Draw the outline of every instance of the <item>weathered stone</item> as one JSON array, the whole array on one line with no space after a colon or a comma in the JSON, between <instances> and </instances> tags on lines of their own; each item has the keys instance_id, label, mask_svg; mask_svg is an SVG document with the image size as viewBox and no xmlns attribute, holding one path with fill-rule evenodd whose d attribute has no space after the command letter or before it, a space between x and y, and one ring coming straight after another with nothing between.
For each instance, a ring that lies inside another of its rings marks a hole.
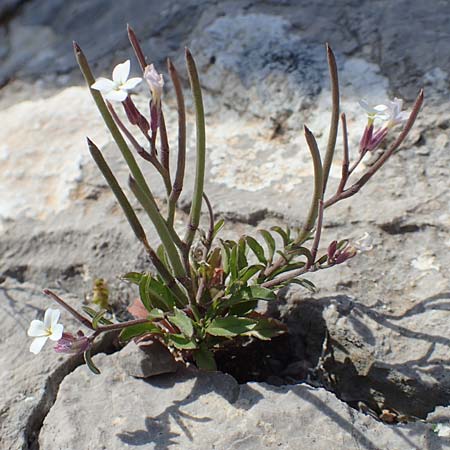
<instances>
[{"instance_id":1,"label":"weathered stone","mask_svg":"<svg viewBox=\"0 0 450 450\"><path fill-rule=\"evenodd\" d=\"M67 357L67 355L58 355L52 351L53 342L49 341L39 355L32 355L29 350L31 340L26 334L31 320L42 317L45 309L54 305L47 297L43 295L40 288L28 283L18 283L9 277L0 283L0 297L2 326L0 332L0 447L6 450L27 449L35 442L42 422L57 395L59 382L83 360L79 357ZM61 313L61 323L76 330L76 325L66 312Z\"/></svg>"},{"instance_id":2,"label":"weathered stone","mask_svg":"<svg viewBox=\"0 0 450 450\"><path fill-rule=\"evenodd\" d=\"M350 408L327 391L304 385L278 387L254 383L239 386L231 377L218 373L204 373L187 370L146 381L126 376L117 366L118 355L107 356L98 355L95 359L97 364L102 367L102 375L94 377L84 368L78 368L62 382L56 402L46 418L39 439L40 447L48 450L81 448L88 450L102 448L110 450L129 448L151 448L228 449L287 449L309 448L314 450L393 449L439 449L450 448L447 441L436 436L430 426L419 423L394 426L388 426Z\"/></svg>"},{"instance_id":3,"label":"weathered stone","mask_svg":"<svg viewBox=\"0 0 450 450\"><path fill-rule=\"evenodd\" d=\"M119 362L122 368L128 375L139 378L149 378L158 375L168 373L172 373L176 371L178 366L172 355L168 349L158 342L142 342L138 345L132 340L120 353L120 357Z\"/></svg>"},{"instance_id":4,"label":"weathered stone","mask_svg":"<svg viewBox=\"0 0 450 450\"><path fill-rule=\"evenodd\" d=\"M131 56L125 30L126 19L134 26L148 55L161 71L164 56L179 56L187 42L197 58L205 94L207 117L208 172L206 190L217 212L230 219L224 236L231 238L279 223L300 224L310 204L312 167L301 130L305 122L316 135L322 150L326 142L330 103L323 42L328 40L337 54L343 107L347 114L352 158L356 154L365 119L356 101L370 93L376 101L394 93L411 100L424 84L427 103L405 145L359 195L327 211L320 253L335 237L356 239L366 230L374 237L374 248L337 268L313 274L310 278L320 287L315 297L294 289L278 313L289 323L295 356L308 356L308 361L294 361L286 373L295 378L319 361L325 369L323 381L346 401L399 409L401 413L424 416L438 404L448 404L449 386L447 311L450 249L448 102L449 87L448 32L449 5L441 0L381 2L328 1L302 2L283 1L165 2L164 7L140 0L124 12L123 5L105 0L67 2L62 0L0 1L0 86L0 119L1 201L0 274L2 301L1 366L0 448L28 449L56 395L59 383L76 364L45 353L35 359L27 350L26 326L43 300L38 289L52 285L73 293L75 306L91 291L93 277L108 279L113 304L126 307L135 295L115 277L132 269L147 270L151 267L87 152L84 137L89 134L102 149L123 183L128 173L84 87L67 87L81 81L70 46L72 38L80 41L97 75L110 76L112 66ZM143 406L133 415L130 404L118 404L123 411L104 420L111 427L118 424L122 440L105 427L101 436L115 441L110 448L145 444L157 434L160 445L199 448L262 448L272 445L255 434L263 425L270 442L272 423L278 434L273 441L289 447L329 448L342 436L342 444L354 449L346 422L338 420L347 432L335 428L334 413L323 419L301 406L312 417L293 415L283 400L302 386L281 398L278 390L256 384L239 388L229 378L217 380L230 387L225 408L212 390L185 408L204 418L201 407L212 398L211 422L188 425L194 444L168 421L167 403L183 400L192 386L174 376L167 378L186 387L186 394L159 388L160 405L146 403L155 386L139 380L116 382L109 387L89 375L87 383L99 383L96 395L77 381L71 390L65 383L55 414L51 415L42 442L68 437L58 433L58 417L76 416L66 398L78 405L87 398L116 401L128 387ZM351 423L360 448L444 448L449 445L420 424L391 428L376 424L376 436L358 425L361 415L339 403L336 410ZM195 127L189 114L187 175L181 207L187 211L192 188ZM75 418L67 428L70 436L87 434L94 449L102 444L90 424L98 419L88 416ZM165 96L165 110L174 154L176 147L176 116L170 87ZM339 176L342 145L340 136L327 194L334 192ZM252 407L245 420L237 421L236 412L235 389ZM144 163L158 200L164 198L163 186ZM258 415L269 402L284 423ZM312 394L333 405L336 399L319 389ZM226 426L229 413L232 420L224 436L214 430L215 423ZM250 388L265 398L258 402L247 399ZM412 430L399 445L388 436L401 436L405 429ZM139 94L136 101L147 111L147 98ZM151 240L156 243L154 231L142 218ZM162 414L157 432L151 418ZM177 229L184 230L183 220L177 220ZM184 63L176 64L183 77ZM330 445L327 436L339 436ZM330 340L322 342L327 329Z\"/></svg>"}]
</instances>

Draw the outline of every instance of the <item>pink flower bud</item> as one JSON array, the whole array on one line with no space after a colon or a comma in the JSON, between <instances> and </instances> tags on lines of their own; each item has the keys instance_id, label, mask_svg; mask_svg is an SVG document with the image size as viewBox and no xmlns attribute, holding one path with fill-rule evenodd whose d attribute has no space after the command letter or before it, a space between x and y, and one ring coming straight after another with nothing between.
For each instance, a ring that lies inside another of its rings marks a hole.
<instances>
[{"instance_id":1,"label":"pink flower bud","mask_svg":"<svg viewBox=\"0 0 450 450\"><path fill-rule=\"evenodd\" d=\"M357 252L356 248L350 245L344 241L339 249L339 244L337 241L333 241L329 246L327 251L328 257L328 264L331 265L340 264L351 258L355 256Z\"/></svg>"},{"instance_id":2,"label":"pink flower bud","mask_svg":"<svg viewBox=\"0 0 450 450\"><path fill-rule=\"evenodd\" d=\"M163 76L157 72L153 64L145 67L144 73L144 77L148 84L150 88L155 105L159 106L161 99L162 91L164 84Z\"/></svg>"},{"instance_id":3,"label":"pink flower bud","mask_svg":"<svg viewBox=\"0 0 450 450\"><path fill-rule=\"evenodd\" d=\"M145 118L139 111L135 105L132 99L128 96L123 103L122 103L128 119L132 125L137 125L146 135L151 127L148 122Z\"/></svg>"},{"instance_id":4,"label":"pink flower bud","mask_svg":"<svg viewBox=\"0 0 450 450\"><path fill-rule=\"evenodd\" d=\"M90 344L89 338L84 335L82 331L78 331L76 336L69 333L63 333L62 337L57 342L54 348L55 352L59 353L78 354L85 352L89 348Z\"/></svg>"}]
</instances>

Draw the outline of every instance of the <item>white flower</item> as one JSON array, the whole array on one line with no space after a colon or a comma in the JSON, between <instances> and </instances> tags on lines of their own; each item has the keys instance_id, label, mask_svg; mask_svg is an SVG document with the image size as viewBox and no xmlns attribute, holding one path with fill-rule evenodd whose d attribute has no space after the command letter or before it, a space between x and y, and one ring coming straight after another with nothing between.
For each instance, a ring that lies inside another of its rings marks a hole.
<instances>
[{"instance_id":1,"label":"white flower","mask_svg":"<svg viewBox=\"0 0 450 450\"><path fill-rule=\"evenodd\" d=\"M379 104L372 107L367 101L363 99L359 101L360 106L364 109L368 117L370 123L372 123L375 119L379 119L386 122L386 128L391 128L406 121L410 115L406 111L402 111L403 101L398 98L394 98L394 101L389 101L385 104Z\"/></svg>"},{"instance_id":2,"label":"white flower","mask_svg":"<svg viewBox=\"0 0 450 450\"><path fill-rule=\"evenodd\" d=\"M128 95L128 91L136 87L143 79L138 77L128 79L130 71L130 60L128 60L123 63L119 64L113 69L112 80L106 78L100 77L96 81L91 87L93 89L99 90L107 100L121 102L125 100Z\"/></svg>"},{"instance_id":3,"label":"white flower","mask_svg":"<svg viewBox=\"0 0 450 450\"><path fill-rule=\"evenodd\" d=\"M373 249L373 240L371 236L370 236L368 232L365 232L361 237L354 242L354 246L357 250L359 252L364 252L369 251Z\"/></svg>"},{"instance_id":4,"label":"white flower","mask_svg":"<svg viewBox=\"0 0 450 450\"><path fill-rule=\"evenodd\" d=\"M449 438L450 436L450 426L446 424L440 423L439 423L435 425L434 430L438 435L440 437L444 437Z\"/></svg>"},{"instance_id":5,"label":"white flower","mask_svg":"<svg viewBox=\"0 0 450 450\"><path fill-rule=\"evenodd\" d=\"M406 111L402 111L403 104L402 100L398 98L394 98L394 101L389 101L387 106L388 108L387 112L389 117L386 119L388 128L391 128L406 121L410 115Z\"/></svg>"},{"instance_id":6,"label":"white flower","mask_svg":"<svg viewBox=\"0 0 450 450\"><path fill-rule=\"evenodd\" d=\"M161 97L164 84L163 76L157 72L153 64L145 67L144 73L144 77L148 84L150 88L154 102L157 104L159 104Z\"/></svg>"},{"instance_id":7,"label":"white flower","mask_svg":"<svg viewBox=\"0 0 450 450\"><path fill-rule=\"evenodd\" d=\"M365 99L361 99L358 104L363 108L367 115L369 119L369 121L373 122L373 120L377 118L383 120L387 120L389 117L389 106L384 104L379 104L372 107Z\"/></svg>"},{"instance_id":8,"label":"white flower","mask_svg":"<svg viewBox=\"0 0 450 450\"><path fill-rule=\"evenodd\" d=\"M57 323L60 316L60 310L47 309L45 313L44 320L43 322L39 320L33 320L31 323L27 333L31 337L35 337L30 347L30 351L35 354L39 353L43 347L48 338L54 341L61 339L63 332L63 325Z\"/></svg>"}]
</instances>

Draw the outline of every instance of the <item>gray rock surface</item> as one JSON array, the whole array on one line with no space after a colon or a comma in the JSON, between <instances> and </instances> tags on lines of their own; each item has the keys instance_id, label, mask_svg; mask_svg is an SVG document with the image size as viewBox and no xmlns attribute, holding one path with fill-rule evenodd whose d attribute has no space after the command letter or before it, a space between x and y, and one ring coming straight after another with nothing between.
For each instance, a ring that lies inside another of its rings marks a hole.
<instances>
[{"instance_id":1,"label":"gray rock surface","mask_svg":"<svg viewBox=\"0 0 450 450\"><path fill-rule=\"evenodd\" d=\"M92 377L82 366L65 378L60 387L57 400L45 420L40 436L40 447L48 450L103 449L113 450L127 448L167 449L175 448L204 449L288 449L309 448L313 450L344 449L394 449L403 450L442 449L449 448L448 442L435 436L430 426L419 423L390 427L353 410L323 389L315 389L309 386L278 387L254 383L239 386L230 376L217 373L201 373L185 370L178 373L145 381L126 376L116 365L121 353L107 357L99 354L94 361L103 368L102 376Z\"/></svg>"},{"instance_id":2,"label":"gray rock surface","mask_svg":"<svg viewBox=\"0 0 450 450\"><path fill-rule=\"evenodd\" d=\"M103 421L76 412L85 396L99 402L105 420L101 435L108 449L138 446L229 449L234 448L298 448L299 439L311 448L330 448L329 435L338 448L447 448L448 443L432 434L428 424L388 427L351 409L323 390L302 386L277 388L255 383L238 387L228 376L183 374L146 382L123 375L114 356L99 356L104 373L97 379L82 368L67 376L80 362L57 357L48 350L37 358L28 353L29 340L25 334L29 322L51 304L39 293L43 287L55 288L77 306L84 303L97 276L107 279L115 307L122 310L138 294L116 278L128 270L143 270L151 267L88 155L84 138L88 134L103 150L122 182L128 173L88 97L72 57L71 39L78 39L98 75L110 76L112 66L131 56L126 37L125 22L132 23L150 57L162 71L164 58L170 54L184 74L180 56L187 43L198 59L207 112L208 174L206 189L217 213L229 218L225 234L234 237L279 223L301 224L310 202L312 167L301 130L305 122L314 132L322 149L326 140L330 104L323 43L328 40L336 52L340 73L343 109L347 114L352 155L356 154L365 119L356 102L361 96L377 100L396 95L411 101L420 87L425 86L426 103L414 129L404 146L358 196L327 211L321 248L337 237L356 239L368 230L373 239L373 249L333 270L319 272L310 277L320 288L315 296L294 289L272 309L290 325L295 355L306 355L308 361L290 361L289 374L316 366L322 383L352 405L395 410L424 419L438 404L443 412L450 400L448 304L450 272L449 105L449 2L437 0L307 2L246 0L165 2L132 1L126 4L111 1L14 0L0 2L0 196L0 317L4 326L0 331L0 448L28 450L40 450L68 449L76 435L97 446L100 436L90 424ZM181 229L193 180L194 129L191 115L188 132L189 149L186 188L176 226ZM340 169L341 145L339 137L335 164L332 168L329 192L336 188ZM165 111L170 130L175 116L172 93L167 85ZM136 403L121 403L126 388L136 391ZM429 420L448 422L448 416L434 414ZM143 88L135 98L146 109ZM210 447L201 447L200 438L210 439ZM151 228L143 218L152 242L156 242ZM158 177L143 165L155 185ZM162 201L162 187L154 190ZM65 316L66 326L76 326ZM49 410L43 431L39 429Z\"/></svg>"},{"instance_id":3,"label":"gray rock surface","mask_svg":"<svg viewBox=\"0 0 450 450\"><path fill-rule=\"evenodd\" d=\"M159 342L142 342L138 345L131 341L120 353L119 363L127 375L139 378L149 378L158 375L175 372L178 366L169 350Z\"/></svg>"}]
</instances>

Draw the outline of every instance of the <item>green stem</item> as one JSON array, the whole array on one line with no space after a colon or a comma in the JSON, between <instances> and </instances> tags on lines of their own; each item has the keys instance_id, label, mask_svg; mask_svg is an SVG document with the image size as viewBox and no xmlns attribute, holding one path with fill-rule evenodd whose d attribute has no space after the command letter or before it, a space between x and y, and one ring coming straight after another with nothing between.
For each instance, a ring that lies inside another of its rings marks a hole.
<instances>
[{"instance_id":1,"label":"green stem","mask_svg":"<svg viewBox=\"0 0 450 450\"><path fill-rule=\"evenodd\" d=\"M315 137L309 129L305 126L304 128L305 132L305 137L312 157L314 169L314 190L307 218L298 237L296 238L295 243L299 244L303 243L314 226L317 216L319 203L323 196L323 170L319 151Z\"/></svg>"},{"instance_id":2,"label":"green stem","mask_svg":"<svg viewBox=\"0 0 450 450\"><path fill-rule=\"evenodd\" d=\"M190 83L194 99L196 116L196 137L197 141L196 152L196 169L194 190L191 207L188 226L185 236L186 252L188 252L192 243L199 224L200 218L204 185L206 150L205 125L204 111L201 88L195 62L188 48L186 51L186 60Z\"/></svg>"},{"instance_id":3,"label":"green stem","mask_svg":"<svg viewBox=\"0 0 450 450\"><path fill-rule=\"evenodd\" d=\"M168 223L172 225L174 221L176 205L183 188L183 184L185 171L186 149L186 118L184 98L181 83L176 69L171 60L168 59L167 64L174 88L176 97L178 114L178 144L177 167L174 181L169 199L168 210Z\"/></svg>"},{"instance_id":4,"label":"green stem","mask_svg":"<svg viewBox=\"0 0 450 450\"><path fill-rule=\"evenodd\" d=\"M339 119L339 87L337 67L335 57L332 50L328 44L326 46L331 85L332 105L332 111L330 128L326 152L323 165L323 193L325 193L331 166L333 159L336 143Z\"/></svg>"},{"instance_id":5,"label":"green stem","mask_svg":"<svg viewBox=\"0 0 450 450\"><path fill-rule=\"evenodd\" d=\"M183 279L186 275L180 256L173 241L171 233L165 221L156 209L156 206L140 187L134 179L130 176L129 180L129 184L132 191L152 221L165 249L176 278L179 279Z\"/></svg>"},{"instance_id":6,"label":"green stem","mask_svg":"<svg viewBox=\"0 0 450 450\"><path fill-rule=\"evenodd\" d=\"M111 115L100 92L91 88L91 86L95 81L95 80L85 56L78 44L74 42L74 50L76 59L94 100L100 113L114 140L118 146L134 178L141 188L151 200L155 204L153 195L133 155Z\"/></svg>"},{"instance_id":7,"label":"green stem","mask_svg":"<svg viewBox=\"0 0 450 450\"><path fill-rule=\"evenodd\" d=\"M155 268L166 283L168 287L182 304L187 304L187 298L169 271L148 242L146 235L142 226L126 196L108 165L101 152L93 142L87 138L89 150L93 158L114 194L117 200L122 208L129 223L138 240L142 242Z\"/></svg>"},{"instance_id":8,"label":"green stem","mask_svg":"<svg viewBox=\"0 0 450 450\"><path fill-rule=\"evenodd\" d=\"M117 323L109 325L99 326L96 331L99 333L113 331L130 327L136 325L146 323L151 323L151 321L147 319L134 319L136 320L132 320L125 322Z\"/></svg>"}]
</instances>

